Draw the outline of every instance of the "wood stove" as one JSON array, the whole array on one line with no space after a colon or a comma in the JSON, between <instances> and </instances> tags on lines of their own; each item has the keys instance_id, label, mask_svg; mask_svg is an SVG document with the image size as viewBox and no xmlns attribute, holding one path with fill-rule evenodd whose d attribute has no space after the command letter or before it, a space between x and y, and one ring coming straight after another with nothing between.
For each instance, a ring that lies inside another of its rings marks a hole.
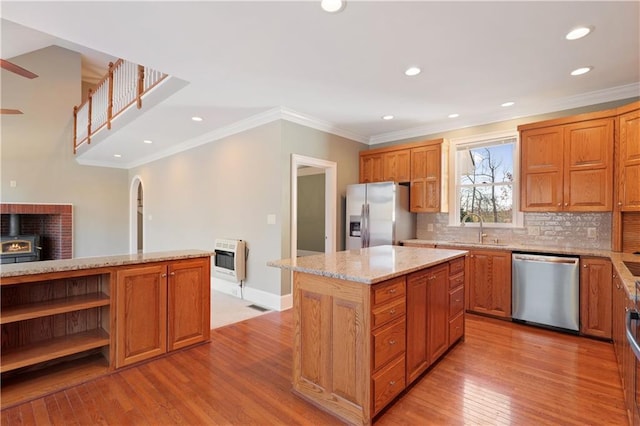
<instances>
[{"instance_id":1,"label":"wood stove","mask_svg":"<svg viewBox=\"0 0 640 426\"><path fill-rule=\"evenodd\" d=\"M0 242L1 246L0 253L0 264L16 263L25 262L39 261L41 253L40 240L40 235L21 235L21 222L19 214L11 214L9 218L9 235L1 237Z\"/></svg>"}]
</instances>

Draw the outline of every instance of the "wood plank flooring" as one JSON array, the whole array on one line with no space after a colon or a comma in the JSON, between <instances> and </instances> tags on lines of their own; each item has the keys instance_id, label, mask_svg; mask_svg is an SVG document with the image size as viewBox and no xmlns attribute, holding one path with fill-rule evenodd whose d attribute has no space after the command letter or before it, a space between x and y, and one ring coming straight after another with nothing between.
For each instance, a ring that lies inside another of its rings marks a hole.
<instances>
[{"instance_id":1,"label":"wood plank flooring","mask_svg":"<svg viewBox=\"0 0 640 426\"><path fill-rule=\"evenodd\" d=\"M212 330L211 343L186 350L21 404L2 410L1 425L179 425L337 425L341 422L291 394L292 336L292 316L290 311L270 313L236 324ZM466 339L447 354L437 366L428 372L375 421L375 425L587 425L625 425L627 421L612 344L470 315L466 322Z\"/></svg>"}]
</instances>

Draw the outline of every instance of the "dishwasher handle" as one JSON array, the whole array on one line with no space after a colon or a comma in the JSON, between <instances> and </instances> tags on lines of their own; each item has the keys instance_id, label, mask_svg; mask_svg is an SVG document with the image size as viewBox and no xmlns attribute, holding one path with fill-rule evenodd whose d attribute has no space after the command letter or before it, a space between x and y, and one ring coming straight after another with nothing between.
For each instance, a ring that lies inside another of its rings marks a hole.
<instances>
[{"instance_id":1,"label":"dishwasher handle","mask_svg":"<svg viewBox=\"0 0 640 426\"><path fill-rule=\"evenodd\" d=\"M579 258L569 258L557 257L541 256L521 254L513 254L513 260L516 261L530 262L547 263L555 263L575 265L579 264Z\"/></svg>"}]
</instances>

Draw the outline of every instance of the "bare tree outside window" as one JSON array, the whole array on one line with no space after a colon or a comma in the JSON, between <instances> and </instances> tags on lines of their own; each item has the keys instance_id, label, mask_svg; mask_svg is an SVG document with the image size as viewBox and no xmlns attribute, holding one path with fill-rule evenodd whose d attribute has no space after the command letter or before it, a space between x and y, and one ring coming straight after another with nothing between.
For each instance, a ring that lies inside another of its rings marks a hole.
<instances>
[{"instance_id":1,"label":"bare tree outside window","mask_svg":"<svg viewBox=\"0 0 640 426\"><path fill-rule=\"evenodd\" d=\"M513 162L515 142L514 138L489 144L466 148L458 148L459 176L459 194L460 219L470 212L480 215L485 223L513 223L513 185L514 181Z\"/></svg>"}]
</instances>

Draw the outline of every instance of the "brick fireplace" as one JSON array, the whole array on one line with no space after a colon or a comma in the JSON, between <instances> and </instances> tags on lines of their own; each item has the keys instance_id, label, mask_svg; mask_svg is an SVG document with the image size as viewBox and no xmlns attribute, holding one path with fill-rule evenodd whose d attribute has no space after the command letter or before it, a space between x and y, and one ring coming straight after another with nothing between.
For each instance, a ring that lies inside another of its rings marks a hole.
<instances>
[{"instance_id":1,"label":"brick fireplace","mask_svg":"<svg viewBox=\"0 0 640 426\"><path fill-rule=\"evenodd\" d=\"M41 255L40 260L64 259L72 258L73 254L72 243L72 223L73 217L71 204L24 204L0 203L0 235L4 236L9 235L10 214L19 214L21 218L21 234L34 234L40 236Z\"/></svg>"}]
</instances>

